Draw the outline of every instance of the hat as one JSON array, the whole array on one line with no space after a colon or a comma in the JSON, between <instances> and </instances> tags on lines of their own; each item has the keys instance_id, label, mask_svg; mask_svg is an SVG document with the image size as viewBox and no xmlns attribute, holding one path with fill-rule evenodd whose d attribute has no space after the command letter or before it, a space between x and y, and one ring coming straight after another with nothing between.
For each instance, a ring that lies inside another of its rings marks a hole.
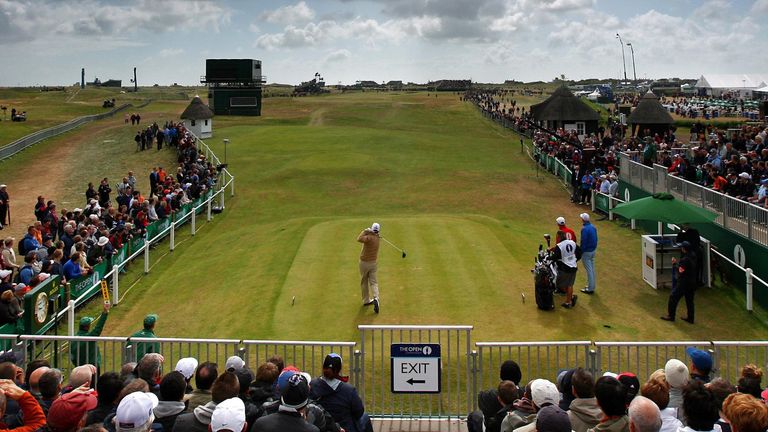
<instances>
[{"instance_id":1,"label":"hat","mask_svg":"<svg viewBox=\"0 0 768 432\"><path fill-rule=\"evenodd\" d=\"M692 347L688 347L686 350L687 355L691 358L691 362L699 371L704 372L708 372L712 370L713 362L711 354L709 352Z\"/></svg>"},{"instance_id":2,"label":"hat","mask_svg":"<svg viewBox=\"0 0 768 432\"><path fill-rule=\"evenodd\" d=\"M129 429L141 427L154 418L153 409L157 407L159 402L157 396L152 393L138 392L133 392L124 397L118 405L114 419L116 425L121 429Z\"/></svg>"},{"instance_id":3,"label":"hat","mask_svg":"<svg viewBox=\"0 0 768 432\"><path fill-rule=\"evenodd\" d=\"M245 361L238 356L232 356L227 359L225 366L225 371L234 371L242 369L245 365Z\"/></svg>"},{"instance_id":4,"label":"hat","mask_svg":"<svg viewBox=\"0 0 768 432\"><path fill-rule=\"evenodd\" d=\"M94 409L98 405L98 400L94 392L89 392L85 393L79 392L70 392L55 400L50 407L48 414L48 424L52 430L74 430L87 411Z\"/></svg>"},{"instance_id":5,"label":"hat","mask_svg":"<svg viewBox=\"0 0 768 432\"><path fill-rule=\"evenodd\" d=\"M588 213L582 213L579 215L582 220L586 222L590 221L590 217Z\"/></svg>"},{"instance_id":6,"label":"hat","mask_svg":"<svg viewBox=\"0 0 768 432\"><path fill-rule=\"evenodd\" d=\"M285 388L281 390L281 405L289 408L298 409L303 408L308 403L309 387L305 377L300 374L293 374L287 381Z\"/></svg>"},{"instance_id":7,"label":"hat","mask_svg":"<svg viewBox=\"0 0 768 432\"><path fill-rule=\"evenodd\" d=\"M554 383L544 379L535 379L531 385L531 394L534 404L540 408L545 404L550 403L548 404L558 405L560 398L560 394Z\"/></svg>"},{"instance_id":8,"label":"hat","mask_svg":"<svg viewBox=\"0 0 768 432\"><path fill-rule=\"evenodd\" d=\"M664 369L667 382L674 388L682 388L688 383L689 377L689 372L687 367L684 363L677 359L670 359L666 364Z\"/></svg>"},{"instance_id":9,"label":"hat","mask_svg":"<svg viewBox=\"0 0 768 432\"><path fill-rule=\"evenodd\" d=\"M556 218L556 221L557 225L564 226L566 223L565 218L561 216L561 217Z\"/></svg>"},{"instance_id":10,"label":"hat","mask_svg":"<svg viewBox=\"0 0 768 432\"><path fill-rule=\"evenodd\" d=\"M279 391L282 392L287 386L288 380L297 373L295 371L283 369L280 373L277 380L277 386Z\"/></svg>"},{"instance_id":11,"label":"hat","mask_svg":"<svg viewBox=\"0 0 768 432\"><path fill-rule=\"evenodd\" d=\"M216 406L211 416L210 427L212 432L216 432L222 430L226 430L234 432L241 432L245 426L246 420L245 407L243 402L239 397L235 397L223 401Z\"/></svg>"},{"instance_id":12,"label":"hat","mask_svg":"<svg viewBox=\"0 0 768 432\"><path fill-rule=\"evenodd\" d=\"M378 233L380 230L380 226L379 224L374 222L371 227L371 229L374 233Z\"/></svg>"},{"instance_id":13,"label":"hat","mask_svg":"<svg viewBox=\"0 0 768 432\"><path fill-rule=\"evenodd\" d=\"M177 363L174 370L179 372L183 375L185 379L189 380L193 376L196 369L198 365L198 360L191 357L181 358Z\"/></svg>"},{"instance_id":14,"label":"hat","mask_svg":"<svg viewBox=\"0 0 768 432\"><path fill-rule=\"evenodd\" d=\"M96 199L92 199L88 202L93 205L93 204L97 204L97 200Z\"/></svg>"},{"instance_id":15,"label":"hat","mask_svg":"<svg viewBox=\"0 0 768 432\"><path fill-rule=\"evenodd\" d=\"M341 369L342 365L342 360L341 356L335 353L329 353L325 358L323 364L323 369L329 368L337 371Z\"/></svg>"},{"instance_id":16,"label":"hat","mask_svg":"<svg viewBox=\"0 0 768 432\"><path fill-rule=\"evenodd\" d=\"M5 188L8 186L5 184L0 184L0 188Z\"/></svg>"},{"instance_id":17,"label":"hat","mask_svg":"<svg viewBox=\"0 0 768 432\"><path fill-rule=\"evenodd\" d=\"M637 395L639 391L640 387L640 383L636 375L630 372L624 372L619 374L617 379L623 386L627 392L627 394L633 397Z\"/></svg>"},{"instance_id":18,"label":"hat","mask_svg":"<svg viewBox=\"0 0 768 432\"><path fill-rule=\"evenodd\" d=\"M751 178L750 174L746 172L743 172L739 174L739 177L745 179L749 179Z\"/></svg>"},{"instance_id":19,"label":"hat","mask_svg":"<svg viewBox=\"0 0 768 432\"><path fill-rule=\"evenodd\" d=\"M689 249L690 249L691 245L690 242L686 241L684 241L678 244L678 246L682 248Z\"/></svg>"},{"instance_id":20,"label":"hat","mask_svg":"<svg viewBox=\"0 0 768 432\"><path fill-rule=\"evenodd\" d=\"M109 239L105 236L103 236L99 238L98 243L97 241L98 246L105 246L109 241Z\"/></svg>"},{"instance_id":21,"label":"hat","mask_svg":"<svg viewBox=\"0 0 768 432\"><path fill-rule=\"evenodd\" d=\"M73 213L81 213L83 210L79 208L75 208L73 211Z\"/></svg>"},{"instance_id":22,"label":"hat","mask_svg":"<svg viewBox=\"0 0 768 432\"><path fill-rule=\"evenodd\" d=\"M551 405L543 408L539 411L536 417L536 430L540 432L570 432L572 427L569 415L559 407L555 405Z\"/></svg>"},{"instance_id":23,"label":"hat","mask_svg":"<svg viewBox=\"0 0 768 432\"><path fill-rule=\"evenodd\" d=\"M17 292L23 291L25 293L32 289L25 284L23 283L19 283L14 286L14 290Z\"/></svg>"},{"instance_id":24,"label":"hat","mask_svg":"<svg viewBox=\"0 0 768 432\"><path fill-rule=\"evenodd\" d=\"M154 314L150 314L146 315L143 321L143 325L146 326L153 326L156 322L158 318L158 315Z\"/></svg>"},{"instance_id":25,"label":"hat","mask_svg":"<svg viewBox=\"0 0 768 432\"><path fill-rule=\"evenodd\" d=\"M85 316L87 317L82 317L79 322L80 327L87 326L89 326L94 320L94 318Z\"/></svg>"},{"instance_id":26,"label":"hat","mask_svg":"<svg viewBox=\"0 0 768 432\"><path fill-rule=\"evenodd\" d=\"M10 270L0 270L0 279L4 279L5 278L12 274L12 271Z\"/></svg>"}]
</instances>

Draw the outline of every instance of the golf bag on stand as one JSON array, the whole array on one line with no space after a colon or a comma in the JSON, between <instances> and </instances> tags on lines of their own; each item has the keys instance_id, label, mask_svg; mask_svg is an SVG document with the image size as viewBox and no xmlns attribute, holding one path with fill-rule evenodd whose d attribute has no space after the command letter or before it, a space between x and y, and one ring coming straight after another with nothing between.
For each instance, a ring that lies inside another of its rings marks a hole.
<instances>
[{"instance_id":1,"label":"golf bag on stand","mask_svg":"<svg viewBox=\"0 0 768 432\"><path fill-rule=\"evenodd\" d=\"M535 299L538 308L542 310L552 310L555 308L554 301L554 293L556 288L555 284L557 276L557 270L555 264L552 260L549 251L543 249L542 245L539 245L539 250L535 260L535 265L532 271L534 278Z\"/></svg>"}]
</instances>

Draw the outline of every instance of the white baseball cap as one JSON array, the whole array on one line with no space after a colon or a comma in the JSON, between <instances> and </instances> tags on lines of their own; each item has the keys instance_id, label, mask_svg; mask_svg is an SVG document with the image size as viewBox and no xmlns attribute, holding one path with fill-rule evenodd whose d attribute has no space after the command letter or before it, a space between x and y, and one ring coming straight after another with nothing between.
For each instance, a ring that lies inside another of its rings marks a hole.
<instances>
[{"instance_id":1,"label":"white baseball cap","mask_svg":"<svg viewBox=\"0 0 768 432\"><path fill-rule=\"evenodd\" d=\"M231 369L236 371L242 369L245 365L245 361L241 358L238 356L232 356L227 359L225 366L225 370L228 371Z\"/></svg>"},{"instance_id":2,"label":"white baseball cap","mask_svg":"<svg viewBox=\"0 0 768 432\"><path fill-rule=\"evenodd\" d=\"M380 230L380 224L374 222L371 227L371 229L374 233L378 233Z\"/></svg>"},{"instance_id":3,"label":"white baseball cap","mask_svg":"<svg viewBox=\"0 0 768 432\"><path fill-rule=\"evenodd\" d=\"M193 375L198 365L198 360L191 357L182 358L178 361L174 370L180 372L186 379L190 379Z\"/></svg>"},{"instance_id":4,"label":"white baseball cap","mask_svg":"<svg viewBox=\"0 0 768 432\"><path fill-rule=\"evenodd\" d=\"M118 430L132 429L141 427L147 424L150 420L154 418L153 410L157 407L159 402L157 396L151 393L135 392L127 395L120 403L117 408L115 416L115 424Z\"/></svg>"},{"instance_id":5,"label":"white baseball cap","mask_svg":"<svg viewBox=\"0 0 768 432\"><path fill-rule=\"evenodd\" d=\"M565 218L561 216L556 219L556 223L559 225L564 226L566 223Z\"/></svg>"},{"instance_id":6,"label":"white baseball cap","mask_svg":"<svg viewBox=\"0 0 768 432\"><path fill-rule=\"evenodd\" d=\"M0 270L0 279L2 279L12 274L12 271L10 270Z\"/></svg>"},{"instance_id":7,"label":"white baseball cap","mask_svg":"<svg viewBox=\"0 0 768 432\"><path fill-rule=\"evenodd\" d=\"M216 406L211 416L210 427L213 432L224 430L235 432L242 432L246 422L245 407L243 401L237 397L235 397L223 401Z\"/></svg>"},{"instance_id":8,"label":"white baseball cap","mask_svg":"<svg viewBox=\"0 0 768 432\"><path fill-rule=\"evenodd\" d=\"M583 221L587 222L590 221L590 217L588 213L582 213L581 215L580 213L580 217Z\"/></svg>"}]
</instances>

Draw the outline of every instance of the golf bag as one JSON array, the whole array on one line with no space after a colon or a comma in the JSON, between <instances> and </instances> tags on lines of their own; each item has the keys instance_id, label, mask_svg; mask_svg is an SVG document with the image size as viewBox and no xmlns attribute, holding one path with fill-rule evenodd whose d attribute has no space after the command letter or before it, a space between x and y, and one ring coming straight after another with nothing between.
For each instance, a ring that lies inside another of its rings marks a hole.
<instances>
[{"instance_id":1,"label":"golf bag","mask_svg":"<svg viewBox=\"0 0 768 432\"><path fill-rule=\"evenodd\" d=\"M551 310L555 308L554 301L554 293L556 288L557 268L551 258L551 252L544 250L540 244L538 253L535 259L535 265L532 271L534 278L535 299L538 308L544 310Z\"/></svg>"}]
</instances>

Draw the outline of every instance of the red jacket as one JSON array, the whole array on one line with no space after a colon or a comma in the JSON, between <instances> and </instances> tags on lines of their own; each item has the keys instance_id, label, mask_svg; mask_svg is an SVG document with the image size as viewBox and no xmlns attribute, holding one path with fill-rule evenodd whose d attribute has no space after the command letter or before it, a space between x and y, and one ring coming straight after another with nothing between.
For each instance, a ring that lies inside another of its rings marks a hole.
<instances>
[{"instance_id":1,"label":"red jacket","mask_svg":"<svg viewBox=\"0 0 768 432\"><path fill-rule=\"evenodd\" d=\"M34 432L46 425L46 419L42 409L34 397L28 392L24 392L20 399L18 400L22 413L24 421L24 425L13 429L8 429L5 424L0 423L0 432L8 431L15 432Z\"/></svg>"}]
</instances>

